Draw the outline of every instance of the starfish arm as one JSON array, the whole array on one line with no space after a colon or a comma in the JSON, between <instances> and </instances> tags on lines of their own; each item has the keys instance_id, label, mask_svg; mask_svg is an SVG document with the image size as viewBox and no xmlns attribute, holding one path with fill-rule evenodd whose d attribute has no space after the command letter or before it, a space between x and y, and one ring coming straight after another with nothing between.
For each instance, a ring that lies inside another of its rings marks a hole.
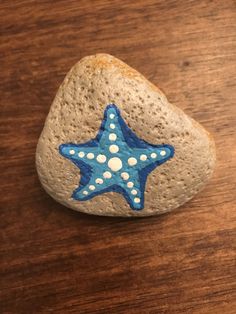
<instances>
[{"instance_id":1,"label":"starfish arm","mask_svg":"<svg viewBox=\"0 0 236 314\"><path fill-rule=\"evenodd\" d=\"M105 149L108 143L113 144L117 141L122 142L124 142L124 138L121 127L119 121L121 119L119 111L117 107L113 105L109 105L106 109L104 114L104 118L98 135L97 137L99 141L100 145L100 147Z\"/></svg>"},{"instance_id":2,"label":"starfish arm","mask_svg":"<svg viewBox=\"0 0 236 314\"><path fill-rule=\"evenodd\" d=\"M106 172L98 171L92 171L94 170L93 168L88 179L84 180L86 175L85 173L83 177L82 175L79 187L75 190L74 191L72 196L74 199L81 200L87 200L92 198L97 195L102 193L107 190L110 186L114 185L114 178L110 177L110 173Z\"/></svg>"},{"instance_id":3,"label":"starfish arm","mask_svg":"<svg viewBox=\"0 0 236 314\"><path fill-rule=\"evenodd\" d=\"M138 169L142 169L148 166L152 165L156 167L157 166L165 162L169 159L174 156L174 150L172 146L168 145L155 145L157 146L152 145L148 145L148 147L146 148L137 148L133 150L133 154L135 157L137 161L136 168Z\"/></svg>"},{"instance_id":4,"label":"starfish arm","mask_svg":"<svg viewBox=\"0 0 236 314\"><path fill-rule=\"evenodd\" d=\"M59 150L61 155L69 159L79 166L81 164L79 163L84 163L92 167L93 167L97 164L102 164L106 162L106 156L101 153L101 150L99 146L94 146L88 143L87 143L79 145L77 144L64 144L60 145Z\"/></svg>"},{"instance_id":5,"label":"starfish arm","mask_svg":"<svg viewBox=\"0 0 236 314\"><path fill-rule=\"evenodd\" d=\"M137 210L141 210L144 206L144 194L145 182L141 182L140 180L139 173L137 172L132 175L129 178L123 187L123 189L125 193L125 197L132 209Z\"/></svg>"}]
</instances>

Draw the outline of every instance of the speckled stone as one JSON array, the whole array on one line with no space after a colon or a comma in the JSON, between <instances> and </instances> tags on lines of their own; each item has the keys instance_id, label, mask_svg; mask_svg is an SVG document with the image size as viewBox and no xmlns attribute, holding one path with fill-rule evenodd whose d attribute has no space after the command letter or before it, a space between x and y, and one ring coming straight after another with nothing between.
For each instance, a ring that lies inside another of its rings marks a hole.
<instances>
[{"instance_id":1,"label":"speckled stone","mask_svg":"<svg viewBox=\"0 0 236 314\"><path fill-rule=\"evenodd\" d=\"M36 164L39 177L44 188L55 200L72 209L91 214L113 216L145 216L164 213L173 210L186 202L202 189L212 174L215 164L215 146L212 137L202 126L188 116L181 110L168 102L164 94L144 77L139 73L118 59L106 54L98 54L83 58L70 70L58 91L52 105L37 145L36 158ZM122 194L114 192L107 192L96 196L87 201L80 201L72 198L73 191L78 187L81 177L80 168L64 157L59 152L59 146L64 143L84 143L95 138L102 122L105 108L112 103L116 104L119 109L124 120L131 130L141 139L155 145L166 143L174 147L175 153L173 157L157 167L148 175L145 190L144 209L137 211L132 209Z\"/></svg>"}]
</instances>

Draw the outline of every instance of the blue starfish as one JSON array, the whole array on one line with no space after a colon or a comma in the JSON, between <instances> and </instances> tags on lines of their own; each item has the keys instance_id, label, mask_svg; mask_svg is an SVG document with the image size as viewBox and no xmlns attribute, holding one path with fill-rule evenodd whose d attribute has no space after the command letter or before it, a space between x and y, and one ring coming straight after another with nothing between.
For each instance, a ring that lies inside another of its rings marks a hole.
<instances>
[{"instance_id":1,"label":"blue starfish","mask_svg":"<svg viewBox=\"0 0 236 314\"><path fill-rule=\"evenodd\" d=\"M146 180L150 172L169 159L174 156L174 148L170 145L152 145L138 138L127 125L120 115L120 111L113 103L106 107L103 120L99 131L95 139L82 144L75 144L69 143L60 145L59 150L60 154L70 160L81 169L81 178L79 186L73 191L72 198L76 200L85 201L90 199L97 195L110 191L121 193L125 198L130 206L134 210L140 210L144 208L144 195Z\"/></svg>"}]
</instances>

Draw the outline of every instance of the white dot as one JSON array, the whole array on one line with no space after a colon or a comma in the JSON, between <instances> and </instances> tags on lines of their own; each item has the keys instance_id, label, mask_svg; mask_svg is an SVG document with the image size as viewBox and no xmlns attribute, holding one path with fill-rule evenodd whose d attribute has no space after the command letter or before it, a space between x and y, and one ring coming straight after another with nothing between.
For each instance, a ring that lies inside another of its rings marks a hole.
<instances>
[{"instance_id":1,"label":"white dot","mask_svg":"<svg viewBox=\"0 0 236 314\"><path fill-rule=\"evenodd\" d=\"M116 145L110 145L109 150L111 153L117 153L119 151L119 147Z\"/></svg>"},{"instance_id":2,"label":"white dot","mask_svg":"<svg viewBox=\"0 0 236 314\"><path fill-rule=\"evenodd\" d=\"M131 192L132 195L136 195L137 194L137 190L133 189Z\"/></svg>"},{"instance_id":3,"label":"white dot","mask_svg":"<svg viewBox=\"0 0 236 314\"><path fill-rule=\"evenodd\" d=\"M115 124L111 123L110 126L111 129L115 129Z\"/></svg>"},{"instance_id":4,"label":"white dot","mask_svg":"<svg viewBox=\"0 0 236 314\"><path fill-rule=\"evenodd\" d=\"M127 180L129 179L129 174L126 172L122 172L121 175L122 179Z\"/></svg>"},{"instance_id":5,"label":"white dot","mask_svg":"<svg viewBox=\"0 0 236 314\"><path fill-rule=\"evenodd\" d=\"M102 184L103 183L103 179L99 178L98 178L94 181L98 184Z\"/></svg>"},{"instance_id":6,"label":"white dot","mask_svg":"<svg viewBox=\"0 0 236 314\"><path fill-rule=\"evenodd\" d=\"M109 118L110 117L112 119L114 119L115 115L114 114L110 114Z\"/></svg>"},{"instance_id":7,"label":"white dot","mask_svg":"<svg viewBox=\"0 0 236 314\"><path fill-rule=\"evenodd\" d=\"M94 154L92 153L88 153L87 156L88 159L93 159L94 158Z\"/></svg>"},{"instance_id":8,"label":"white dot","mask_svg":"<svg viewBox=\"0 0 236 314\"><path fill-rule=\"evenodd\" d=\"M122 167L122 163L121 159L117 157L115 157L111 158L108 162L108 167L113 171L119 171Z\"/></svg>"},{"instance_id":9,"label":"white dot","mask_svg":"<svg viewBox=\"0 0 236 314\"><path fill-rule=\"evenodd\" d=\"M117 139L117 135L115 133L111 133L110 135L109 133L109 140L114 141Z\"/></svg>"},{"instance_id":10,"label":"white dot","mask_svg":"<svg viewBox=\"0 0 236 314\"><path fill-rule=\"evenodd\" d=\"M134 198L134 202L136 203L140 203L140 198L136 198L138 197Z\"/></svg>"},{"instance_id":11,"label":"white dot","mask_svg":"<svg viewBox=\"0 0 236 314\"><path fill-rule=\"evenodd\" d=\"M130 157L128 160L128 164L131 166L133 166L137 164L137 159L133 157Z\"/></svg>"},{"instance_id":12,"label":"white dot","mask_svg":"<svg viewBox=\"0 0 236 314\"><path fill-rule=\"evenodd\" d=\"M89 188L91 190L95 190L95 186L94 185L90 185Z\"/></svg>"},{"instance_id":13,"label":"white dot","mask_svg":"<svg viewBox=\"0 0 236 314\"><path fill-rule=\"evenodd\" d=\"M140 160L142 161L146 161L147 159L147 155L143 154L140 156Z\"/></svg>"},{"instance_id":14,"label":"white dot","mask_svg":"<svg viewBox=\"0 0 236 314\"><path fill-rule=\"evenodd\" d=\"M160 152L161 157L162 156L165 156L166 154L166 150L165 152L164 150Z\"/></svg>"},{"instance_id":15,"label":"white dot","mask_svg":"<svg viewBox=\"0 0 236 314\"><path fill-rule=\"evenodd\" d=\"M75 154L75 150L71 149L69 152L70 155L74 155Z\"/></svg>"},{"instance_id":16,"label":"white dot","mask_svg":"<svg viewBox=\"0 0 236 314\"><path fill-rule=\"evenodd\" d=\"M134 183L130 181L127 183L127 187L129 188L132 188L134 185Z\"/></svg>"},{"instance_id":17,"label":"white dot","mask_svg":"<svg viewBox=\"0 0 236 314\"><path fill-rule=\"evenodd\" d=\"M104 163L106 160L106 156L101 154L99 154L96 159L99 163Z\"/></svg>"},{"instance_id":18,"label":"white dot","mask_svg":"<svg viewBox=\"0 0 236 314\"><path fill-rule=\"evenodd\" d=\"M85 195L88 195L88 192L87 191L83 191L84 196Z\"/></svg>"},{"instance_id":19,"label":"white dot","mask_svg":"<svg viewBox=\"0 0 236 314\"><path fill-rule=\"evenodd\" d=\"M85 153L83 152L79 152L78 155L79 157L83 158L85 155Z\"/></svg>"},{"instance_id":20,"label":"white dot","mask_svg":"<svg viewBox=\"0 0 236 314\"><path fill-rule=\"evenodd\" d=\"M111 178L112 176L112 174L108 171L107 171L103 173L103 177L107 179Z\"/></svg>"},{"instance_id":21,"label":"white dot","mask_svg":"<svg viewBox=\"0 0 236 314\"><path fill-rule=\"evenodd\" d=\"M157 156L157 154L156 153L152 153L151 156L151 158L156 158Z\"/></svg>"}]
</instances>

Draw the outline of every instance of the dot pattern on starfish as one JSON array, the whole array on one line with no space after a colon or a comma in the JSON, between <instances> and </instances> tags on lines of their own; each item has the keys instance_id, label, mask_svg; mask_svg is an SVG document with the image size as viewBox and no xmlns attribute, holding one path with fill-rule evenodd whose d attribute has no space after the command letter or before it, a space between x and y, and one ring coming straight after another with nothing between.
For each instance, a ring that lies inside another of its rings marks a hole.
<instances>
[{"instance_id":1,"label":"dot pattern on starfish","mask_svg":"<svg viewBox=\"0 0 236 314\"><path fill-rule=\"evenodd\" d=\"M61 155L67 158L75 164L80 169L81 177L79 185L72 194L72 198L76 200L85 201L103 193L110 192L116 192L122 194L130 206L134 210L140 210L144 208L144 195L147 176L158 166L170 159L174 154L174 150L173 146L165 144L161 145L156 145L150 144L136 136L123 119L117 106L113 104L109 104L104 111L104 117L99 131L95 139L82 144L68 143L59 145L59 151Z\"/></svg>"}]
</instances>

